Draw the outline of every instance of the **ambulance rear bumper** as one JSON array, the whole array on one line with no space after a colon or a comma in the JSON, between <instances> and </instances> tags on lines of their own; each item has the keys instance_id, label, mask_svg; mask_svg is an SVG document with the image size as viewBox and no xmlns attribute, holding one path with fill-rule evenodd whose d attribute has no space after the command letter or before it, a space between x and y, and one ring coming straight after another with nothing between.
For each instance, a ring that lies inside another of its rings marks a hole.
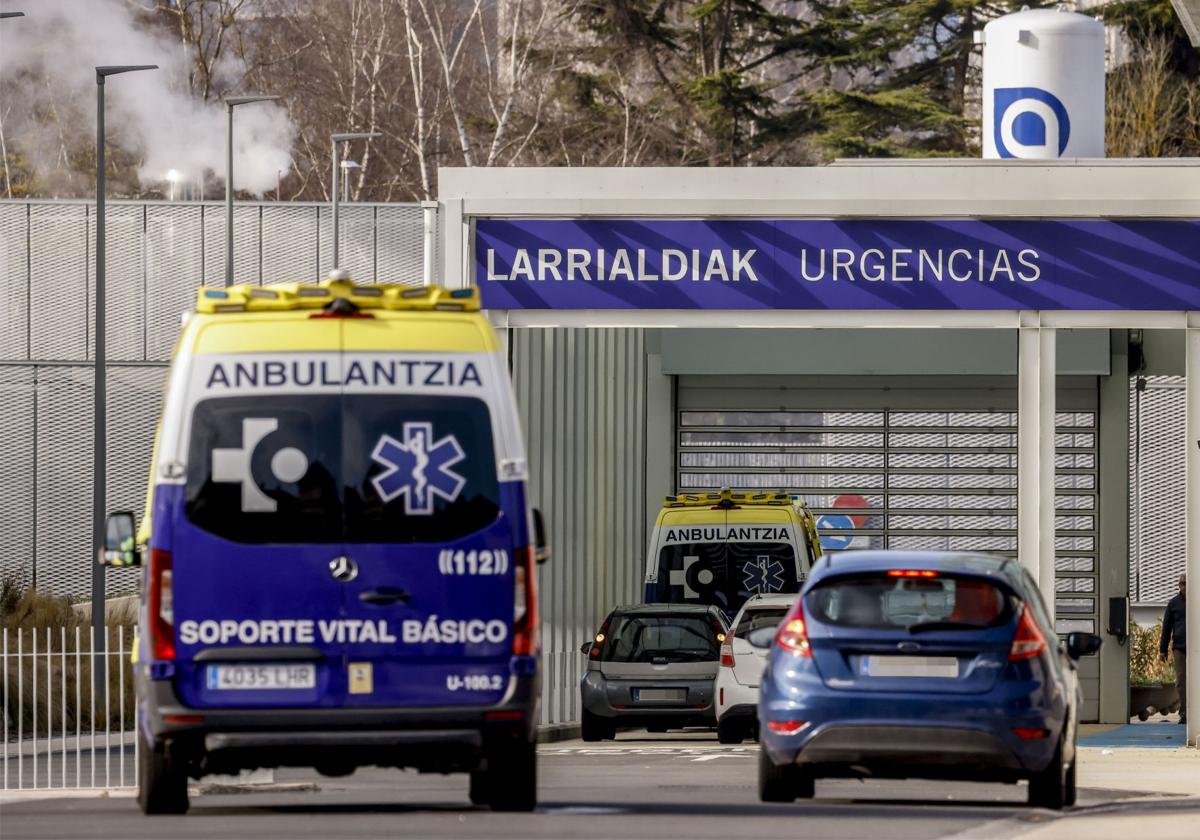
<instances>
[{"instance_id":1,"label":"ambulance rear bumper","mask_svg":"<svg viewBox=\"0 0 1200 840\"><path fill-rule=\"evenodd\" d=\"M192 774L230 773L262 767L300 766L346 770L368 765L410 767L425 771L448 772L477 769L490 746L500 742L535 739L538 715L539 677L511 676L509 690L499 704L484 706L294 708L189 708L180 702L170 681L146 681L139 687L140 721L146 741L152 746L165 741L190 767Z\"/></svg>"}]
</instances>

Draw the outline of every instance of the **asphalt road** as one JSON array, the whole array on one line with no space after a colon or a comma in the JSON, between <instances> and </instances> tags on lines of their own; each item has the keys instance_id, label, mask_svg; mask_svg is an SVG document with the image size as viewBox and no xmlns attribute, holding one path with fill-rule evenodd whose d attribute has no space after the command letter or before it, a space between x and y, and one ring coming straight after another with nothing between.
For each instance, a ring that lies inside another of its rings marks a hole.
<instances>
[{"instance_id":1,"label":"asphalt road","mask_svg":"<svg viewBox=\"0 0 1200 840\"><path fill-rule=\"evenodd\" d=\"M275 785L266 790L194 794L188 816L144 818L131 797L80 797L18 801L0 799L0 835L6 840L22 838L256 838L406 837L419 838L618 838L688 838L889 838L1012 837L1058 816L1024 806L1025 787L960 783L832 780L818 783L816 800L784 806L758 803L756 785L757 747L721 747L709 733L648 736L624 732L617 741L594 746L573 741L541 747L539 811L533 814L495 814L468 804L466 776L424 776L402 771L363 770L347 778L329 779L306 771L278 770ZM1079 813L1110 808L1113 800L1139 796L1130 792L1081 790ZM1130 807L1178 807L1168 799L1150 796Z\"/></svg>"}]
</instances>

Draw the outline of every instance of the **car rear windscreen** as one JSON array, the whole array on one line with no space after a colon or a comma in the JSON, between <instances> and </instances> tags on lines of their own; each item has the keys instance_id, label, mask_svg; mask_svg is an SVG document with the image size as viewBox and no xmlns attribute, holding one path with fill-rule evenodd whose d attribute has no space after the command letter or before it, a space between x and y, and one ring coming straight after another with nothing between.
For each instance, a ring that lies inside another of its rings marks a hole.
<instances>
[{"instance_id":1,"label":"car rear windscreen","mask_svg":"<svg viewBox=\"0 0 1200 840\"><path fill-rule=\"evenodd\" d=\"M701 615L685 615L625 614L616 617L601 656L602 661L629 663L651 663L657 660L671 662L701 662L719 659L718 628L711 625L706 617Z\"/></svg>"},{"instance_id":2,"label":"car rear windscreen","mask_svg":"<svg viewBox=\"0 0 1200 840\"><path fill-rule=\"evenodd\" d=\"M951 628L990 627L1005 623L1011 618L1013 608L1008 595L990 582L976 578L941 576L925 578L915 577L892 577L882 572L853 577L836 579L812 589L805 598L804 606L806 613L819 622L841 626L868 629L910 629L923 625Z\"/></svg>"},{"instance_id":3,"label":"car rear windscreen","mask_svg":"<svg viewBox=\"0 0 1200 840\"><path fill-rule=\"evenodd\" d=\"M734 631L734 637L745 639L754 631L764 628L777 629L788 611L787 607L779 607L766 607L746 610L742 615Z\"/></svg>"}]
</instances>

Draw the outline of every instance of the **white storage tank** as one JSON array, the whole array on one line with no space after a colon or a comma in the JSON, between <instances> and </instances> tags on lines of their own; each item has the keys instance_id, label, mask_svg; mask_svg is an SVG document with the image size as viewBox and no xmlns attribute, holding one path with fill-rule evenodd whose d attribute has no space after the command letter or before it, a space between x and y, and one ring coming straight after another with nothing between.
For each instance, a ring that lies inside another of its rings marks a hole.
<instances>
[{"instance_id":1,"label":"white storage tank","mask_svg":"<svg viewBox=\"0 0 1200 840\"><path fill-rule=\"evenodd\" d=\"M1028 159L1093 158L1105 157L1105 27L1099 20L1068 10L1064 3L1055 9L1024 10L990 21L983 31L983 157Z\"/></svg>"}]
</instances>

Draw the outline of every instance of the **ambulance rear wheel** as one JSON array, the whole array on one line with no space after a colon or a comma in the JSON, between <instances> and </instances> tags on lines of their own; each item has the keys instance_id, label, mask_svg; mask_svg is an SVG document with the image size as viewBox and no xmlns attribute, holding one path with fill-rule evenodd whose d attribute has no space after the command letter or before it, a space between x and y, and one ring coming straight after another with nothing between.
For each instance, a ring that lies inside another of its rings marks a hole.
<instances>
[{"instance_id":1,"label":"ambulance rear wheel","mask_svg":"<svg viewBox=\"0 0 1200 840\"><path fill-rule=\"evenodd\" d=\"M488 755L488 764L483 781L483 792L492 811L525 812L534 810L537 804L537 775L536 742L522 740L504 744Z\"/></svg>"},{"instance_id":2,"label":"ambulance rear wheel","mask_svg":"<svg viewBox=\"0 0 1200 840\"><path fill-rule=\"evenodd\" d=\"M138 804L146 815L169 814L183 814L188 810L187 775L176 746L162 740L152 747L148 744L140 727L137 734L138 744Z\"/></svg>"}]
</instances>

